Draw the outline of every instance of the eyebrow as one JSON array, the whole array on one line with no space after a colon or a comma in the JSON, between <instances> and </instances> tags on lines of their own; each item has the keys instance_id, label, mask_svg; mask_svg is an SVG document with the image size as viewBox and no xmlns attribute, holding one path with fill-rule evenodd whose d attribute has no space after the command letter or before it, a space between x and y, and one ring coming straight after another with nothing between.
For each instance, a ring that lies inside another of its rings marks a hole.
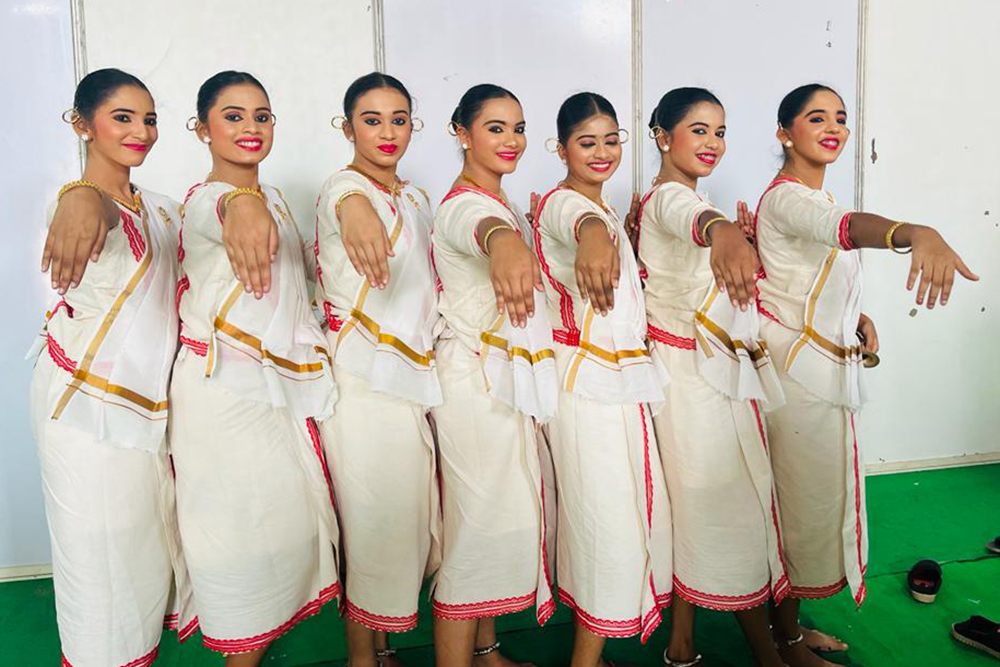
<instances>
[{"instance_id":1,"label":"eyebrow","mask_svg":"<svg viewBox=\"0 0 1000 667\"><path fill-rule=\"evenodd\" d=\"M576 138L579 140L586 139L596 139L598 135L594 134L588 134L584 135L580 135ZM617 136L619 132L609 132L602 136L607 137Z\"/></svg>"},{"instance_id":2,"label":"eyebrow","mask_svg":"<svg viewBox=\"0 0 1000 667\"><path fill-rule=\"evenodd\" d=\"M136 113L134 110L125 108L117 108L112 110L108 113L116 113L121 112L132 113L132 114Z\"/></svg>"},{"instance_id":3,"label":"eyebrow","mask_svg":"<svg viewBox=\"0 0 1000 667\"><path fill-rule=\"evenodd\" d=\"M690 128L698 126L701 126L707 128L710 126L708 124L704 122L697 121L692 123L687 126Z\"/></svg>"},{"instance_id":4,"label":"eyebrow","mask_svg":"<svg viewBox=\"0 0 1000 667\"><path fill-rule=\"evenodd\" d=\"M382 116L381 112L376 110L366 110L359 113L359 115L375 115ZM403 109L391 111L390 115L401 114L409 114L409 111Z\"/></svg>"}]
</instances>

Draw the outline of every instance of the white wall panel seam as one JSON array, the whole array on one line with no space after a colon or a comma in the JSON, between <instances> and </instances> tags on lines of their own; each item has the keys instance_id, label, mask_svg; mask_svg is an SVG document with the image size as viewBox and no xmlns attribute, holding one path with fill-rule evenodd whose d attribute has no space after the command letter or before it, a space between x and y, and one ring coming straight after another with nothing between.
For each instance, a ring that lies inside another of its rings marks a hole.
<instances>
[{"instance_id":1,"label":"white wall panel seam","mask_svg":"<svg viewBox=\"0 0 1000 667\"><path fill-rule=\"evenodd\" d=\"M373 27L373 43L374 69L379 72L386 72L385 57L386 51L384 37L385 33L384 28L384 7L383 0L372 0L371 5L371 11Z\"/></svg>"},{"instance_id":2,"label":"white wall panel seam","mask_svg":"<svg viewBox=\"0 0 1000 667\"><path fill-rule=\"evenodd\" d=\"M632 0L632 54L631 58L632 70L632 126L630 139L634 142L632 151L633 171L633 192L643 193L642 163L643 151L641 150L643 134L642 39L642 0Z\"/></svg>"},{"instance_id":3,"label":"white wall panel seam","mask_svg":"<svg viewBox=\"0 0 1000 667\"><path fill-rule=\"evenodd\" d=\"M865 154L865 148L867 144L865 128L866 79L865 72L866 68L868 12L868 0L859 0L858 17L856 104L856 133L857 139L855 143L855 185L854 208L858 210L864 210Z\"/></svg>"},{"instance_id":4,"label":"white wall panel seam","mask_svg":"<svg viewBox=\"0 0 1000 667\"><path fill-rule=\"evenodd\" d=\"M70 0L70 10L72 29L75 84L77 83L87 74L86 35L84 15L83 0ZM84 169L86 152L85 144L82 140L78 140L78 151L81 175Z\"/></svg>"}]
</instances>

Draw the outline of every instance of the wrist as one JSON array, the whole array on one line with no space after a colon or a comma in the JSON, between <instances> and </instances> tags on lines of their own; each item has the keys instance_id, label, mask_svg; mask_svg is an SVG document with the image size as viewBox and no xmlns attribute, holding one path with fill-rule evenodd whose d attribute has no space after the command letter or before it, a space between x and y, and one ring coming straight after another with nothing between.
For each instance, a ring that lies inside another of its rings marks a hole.
<instances>
[{"instance_id":1,"label":"wrist","mask_svg":"<svg viewBox=\"0 0 1000 667\"><path fill-rule=\"evenodd\" d=\"M744 237L742 231L731 221L724 219L718 219L718 221L706 227L703 238L709 246L714 246L716 241L725 239L730 237L734 232L739 234L740 238Z\"/></svg>"}]
</instances>

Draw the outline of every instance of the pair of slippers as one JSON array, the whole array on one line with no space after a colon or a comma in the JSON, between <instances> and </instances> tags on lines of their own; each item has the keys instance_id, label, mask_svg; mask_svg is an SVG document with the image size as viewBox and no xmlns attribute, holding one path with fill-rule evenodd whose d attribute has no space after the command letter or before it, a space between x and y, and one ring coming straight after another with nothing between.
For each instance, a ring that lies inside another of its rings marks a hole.
<instances>
[{"instance_id":1,"label":"pair of slippers","mask_svg":"<svg viewBox=\"0 0 1000 667\"><path fill-rule=\"evenodd\" d=\"M908 587L912 597L920 603L933 603L941 587L942 581L942 571L940 566L937 562L930 560L921 560L910 569L907 579ZM992 540L986 543L985 548L989 551L1000 555L1000 535Z\"/></svg>"}]
</instances>

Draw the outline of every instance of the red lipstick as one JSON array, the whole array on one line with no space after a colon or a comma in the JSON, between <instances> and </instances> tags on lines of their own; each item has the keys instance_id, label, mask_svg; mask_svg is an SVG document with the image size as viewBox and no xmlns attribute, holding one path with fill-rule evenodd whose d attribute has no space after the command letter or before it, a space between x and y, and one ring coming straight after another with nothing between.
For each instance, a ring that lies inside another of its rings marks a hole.
<instances>
[{"instance_id":1,"label":"red lipstick","mask_svg":"<svg viewBox=\"0 0 1000 667\"><path fill-rule=\"evenodd\" d=\"M391 155L397 151L399 147L394 144L383 144L377 146L378 150L386 154Z\"/></svg>"},{"instance_id":2,"label":"red lipstick","mask_svg":"<svg viewBox=\"0 0 1000 667\"><path fill-rule=\"evenodd\" d=\"M128 143L122 145L126 148L138 152L145 152L148 150L148 146L146 144L134 143Z\"/></svg>"},{"instance_id":3,"label":"red lipstick","mask_svg":"<svg viewBox=\"0 0 1000 667\"><path fill-rule=\"evenodd\" d=\"M519 153L512 151L508 152L497 152L496 155L501 159L508 161L513 161L517 159Z\"/></svg>"}]
</instances>

